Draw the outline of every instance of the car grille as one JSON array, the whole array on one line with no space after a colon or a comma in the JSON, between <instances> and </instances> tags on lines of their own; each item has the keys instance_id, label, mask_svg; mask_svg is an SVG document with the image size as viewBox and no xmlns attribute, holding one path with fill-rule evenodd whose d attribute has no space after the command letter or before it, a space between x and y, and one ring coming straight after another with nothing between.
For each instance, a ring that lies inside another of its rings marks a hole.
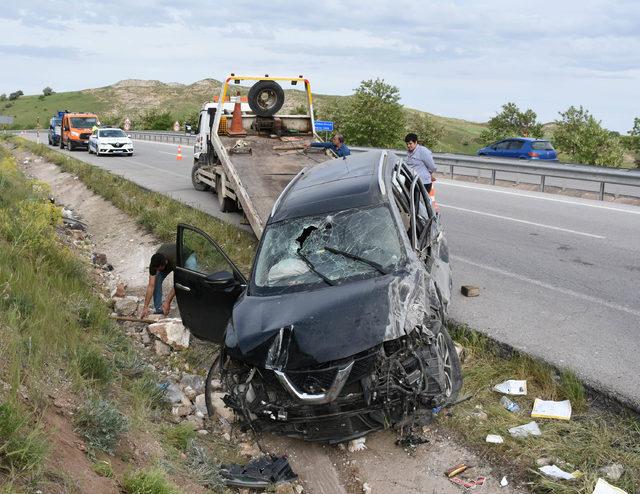
<instances>
[{"instance_id":1,"label":"car grille","mask_svg":"<svg viewBox=\"0 0 640 494\"><path fill-rule=\"evenodd\" d=\"M89 138L91 135L91 133L81 133L80 136L81 139L89 139Z\"/></svg>"},{"instance_id":2,"label":"car grille","mask_svg":"<svg viewBox=\"0 0 640 494\"><path fill-rule=\"evenodd\" d=\"M312 394L327 391L332 385L335 379L338 369L344 367L344 362L340 365L333 364L327 367L317 369L297 370L286 370L287 376L299 391ZM346 384L354 383L370 374L373 370L378 353L370 353L368 354L361 354L354 359L354 363Z\"/></svg>"},{"instance_id":3,"label":"car grille","mask_svg":"<svg viewBox=\"0 0 640 494\"><path fill-rule=\"evenodd\" d=\"M120 148L125 144L123 143L111 143L112 147L116 148Z\"/></svg>"}]
</instances>

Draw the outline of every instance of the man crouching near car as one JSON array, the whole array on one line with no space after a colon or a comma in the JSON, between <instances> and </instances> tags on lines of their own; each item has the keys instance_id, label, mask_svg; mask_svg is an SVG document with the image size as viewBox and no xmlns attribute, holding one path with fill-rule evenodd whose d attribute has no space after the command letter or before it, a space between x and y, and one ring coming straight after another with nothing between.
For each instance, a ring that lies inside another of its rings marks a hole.
<instances>
[{"instance_id":1,"label":"man crouching near car","mask_svg":"<svg viewBox=\"0 0 640 494\"><path fill-rule=\"evenodd\" d=\"M168 315L170 310L172 300L175 296L175 291L174 286L163 303L162 296L162 285L164 280L170 273L174 271L176 264L176 243L169 243L161 245L157 252L151 256L149 267L149 278L141 316L142 320L150 314L149 302L153 299L154 313Z\"/></svg>"}]
</instances>

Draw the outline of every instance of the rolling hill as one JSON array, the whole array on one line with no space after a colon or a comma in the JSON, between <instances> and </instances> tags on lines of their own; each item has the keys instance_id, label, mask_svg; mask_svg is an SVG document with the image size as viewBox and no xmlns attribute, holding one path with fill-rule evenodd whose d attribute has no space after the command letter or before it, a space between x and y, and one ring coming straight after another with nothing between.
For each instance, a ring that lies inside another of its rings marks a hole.
<instances>
[{"instance_id":1,"label":"rolling hill","mask_svg":"<svg viewBox=\"0 0 640 494\"><path fill-rule=\"evenodd\" d=\"M58 110L85 111L97 113L105 123L121 124L125 117L130 118L135 128L140 128L140 117L150 110L169 111L174 119L182 121L200 108L203 102L212 100L213 95L219 94L221 82L213 79L204 79L191 84L165 83L153 80L123 80L109 86L72 92L55 93L47 97L35 95L22 96L15 101L0 101L0 114L14 116L13 129L35 128L39 122L39 128L47 128L49 118ZM484 124L429 114L444 130L444 134L435 151L473 154L478 147L475 141L484 127ZM303 91L292 89L287 91L285 109L292 110L305 103ZM323 107L348 96L341 96L314 94L315 107L321 111ZM423 113L418 110L406 108L408 113L413 112Z\"/></svg>"}]
</instances>

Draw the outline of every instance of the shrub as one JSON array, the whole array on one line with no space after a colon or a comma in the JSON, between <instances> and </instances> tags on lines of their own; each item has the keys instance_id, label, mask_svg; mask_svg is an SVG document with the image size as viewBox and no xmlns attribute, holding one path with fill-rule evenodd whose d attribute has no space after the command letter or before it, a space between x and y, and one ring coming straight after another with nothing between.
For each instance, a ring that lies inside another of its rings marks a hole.
<instances>
[{"instance_id":1,"label":"shrub","mask_svg":"<svg viewBox=\"0 0 640 494\"><path fill-rule=\"evenodd\" d=\"M77 413L75 421L76 429L85 439L90 446L94 448L112 454L120 435L128 430L128 422L126 419L110 401L102 399L90 399Z\"/></svg>"},{"instance_id":2,"label":"shrub","mask_svg":"<svg viewBox=\"0 0 640 494\"><path fill-rule=\"evenodd\" d=\"M502 110L495 116L489 120L487 129L482 132L479 138L483 144L488 144L509 137L522 136L524 137L543 138L543 128L542 124L537 122L537 115L533 110L529 109L523 112L514 103L510 102L502 106Z\"/></svg>"},{"instance_id":3,"label":"shrub","mask_svg":"<svg viewBox=\"0 0 640 494\"><path fill-rule=\"evenodd\" d=\"M10 94L8 99L12 101L17 99L24 94L22 90L18 90L18 91L11 93Z\"/></svg>"},{"instance_id":4,"label":"shrub","mask_svg":"<svg viewBox=\"0 0 640 494\"><path fill-rule=\"evenodd\" d=\"M44 97L49 96L55 92L48 86L43 89L43 95Z\"/></svg>"},{"instance_id":5,"label":"shrub","mask_svg":"<svg viewBox=\"0 0 640 494\"><path fill-rule=\"evenodd\" d=\"M104 385L109 383L112 377L112 367L105 357L96 349L91 347L86 348L82 348L77 354L76 358L79 372L86 379L97 382Z\"/></svg>"},{"instance_id":6,"label":"shrub","mask_svg":"<svg viewBox=\"0 0 640 494\"><path fill-rule=\"evenodd\" d=\"M190 423L186 422L175 426L168 426L162 429L162 432L165 442L169 445L182 452L186 451L190 444L196 436L196 433L193 426Z\"/></svg>"},{"instance_id":7,"label":"shrub","mask_svg":"<svg viewBox=\"0 0 640 494\"><path fill-rule=\"evenodd\" d=\"M123 491L129 494L176 494L177 492L167 481L163 473L157 469L150 469L152 470L132 472L125 474L122 484Z\"/></svg>"},{"instance_id":8,"label":"shrub","mask_svg":"<svg viewBox=\"0 0 640 494\"><path fill-rule=\"evenodd\" d=\"M144 114L141 120L139 127L145 130L170 130L173 125L174 119L171 113L167 111L163 112L160 112L156 109L151 109Z\"/></svg>"}]
</instances>

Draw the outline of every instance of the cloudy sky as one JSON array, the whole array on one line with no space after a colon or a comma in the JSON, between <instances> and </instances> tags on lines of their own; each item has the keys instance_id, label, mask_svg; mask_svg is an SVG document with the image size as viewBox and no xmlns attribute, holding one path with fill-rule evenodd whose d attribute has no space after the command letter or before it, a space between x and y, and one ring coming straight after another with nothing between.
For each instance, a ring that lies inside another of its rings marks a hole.
<instances>
[{"instance_id":1,"label":"cloudy sky","mask_svg":"<svg viewBox=\"0 0 640 494\"><path fill-rule=\"evenodd\" d=\"M220 79L230 72L282 75L303 74L311 79L314 92L348 94L364 79L381 77L400 88L403 104L445 116L486 122L507 100L535 110L542 121L550 121L571 105L584 105L610 129L626 133L640 114L640 3L636 0L562 0L530 2L495 0L350 1L288 2L278 0L218 2L214 0L98 0L76 4L61 1L7 0L0 8L0 93L21 89L27 94L39 93L45 85L63 91L105 86L122 79L135 78L187 83L210 77Z\"/></svg>"}]
</instances>

